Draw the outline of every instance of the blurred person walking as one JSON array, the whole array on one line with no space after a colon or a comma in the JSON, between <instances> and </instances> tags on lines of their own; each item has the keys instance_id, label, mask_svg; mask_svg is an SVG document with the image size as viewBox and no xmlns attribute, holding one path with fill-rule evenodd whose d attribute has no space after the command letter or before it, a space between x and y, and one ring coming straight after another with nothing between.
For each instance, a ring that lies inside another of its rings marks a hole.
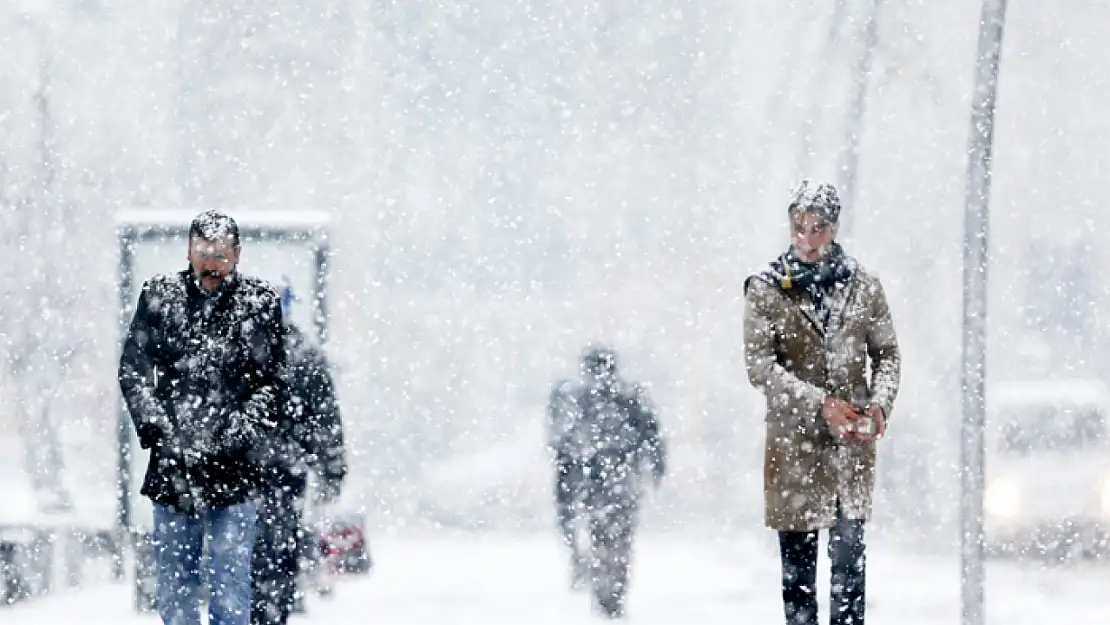
<instances>
[{"instance_id":1,"label":"blurred person walking","mask_svg":"<svg viewBox=\"0 0 1110 625\"><path fill-rule=\"evenodd\" d=\"M595 605L607 618L621 618L625 613L625 601L629 585L633 543L642 491L642 472L651 471L654 484L658 486L665 474L666 451L655 412L643 387L623 381L618 372L616 351L603 347L587 348L582 361L582 383L566 390L575 416L559 439L555 447L567 458L567 462L581 470L581 480L574 484L588 528L590 546L588 576Z\"/></svg>"},{"instance_id":2,"label":"blurred person walking","mask_svg":"<svg viewBox=\"0 0 1110 625\"><path fill-rule=\"evenodd\" d=\"M285 347L288 363L286 368L288 392L282 405L284 420L291 426L271 439L262 454L262 487L252 565L253 606L251 620L252 625L285 625L294 609L301 553L315 553L314 545L306 543L313 534L301 528L310 471L317 474L319 487L313 504L329 505L339 497L347 471L342 421L328 361L322 349L312 345L292 320L291 307L295 295L288 284L281 293L282 312L286 325Z\"/></svg>"}]
</instances>

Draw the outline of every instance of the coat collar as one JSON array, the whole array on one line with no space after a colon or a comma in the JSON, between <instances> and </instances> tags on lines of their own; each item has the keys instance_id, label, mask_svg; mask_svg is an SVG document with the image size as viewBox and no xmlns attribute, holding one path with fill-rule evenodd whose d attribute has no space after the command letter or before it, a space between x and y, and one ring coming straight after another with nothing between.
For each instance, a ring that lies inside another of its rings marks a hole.
<instances>
[{"instance_id":1,"label":"coat collar","mask_svg":"<svg viewBox=\"0 0 1110 625\"><path fill-rule=\"evenodd\" d=\"M807 321L812 330L820 337L824 338L839 331L843 321L843 314L859 282L858 264L849 256L845 261L850 264L852 271L851 277L845 282L837 284L828 295L827 304L830 310L828 327L821 323L820 316L811 298L803 291L799 290L783 291L781 286L768 281L766 277L758 274L750 277L745 281L744 287L746 292L750 280L754 279L766 281L789 302L793 304Z\"/></svg>"}]
</instances>

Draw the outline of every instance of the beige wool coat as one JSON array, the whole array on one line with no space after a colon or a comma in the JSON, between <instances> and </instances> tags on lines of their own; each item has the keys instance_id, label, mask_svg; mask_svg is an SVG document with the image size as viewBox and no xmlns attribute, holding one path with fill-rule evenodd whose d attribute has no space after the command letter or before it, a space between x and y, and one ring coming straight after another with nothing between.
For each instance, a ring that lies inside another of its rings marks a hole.
<instances>
[{"instance_id":1,"label":"beige wool coat","mask_svg":"<svg viewBox=\"0 0 1110 625\"><path fill-rule=\"evenodd\" d=\"M830 528L836 520L838 505L844 518L865 520L871 517L876 469L876 441L841 441L832 436L820 412L825 397L829 395L848 401L867 401L881 407L889 422L900 383L900 357L896 333L884 291L879 279L848 258L853 275L826 297L831 312L827 328L823 328L809 294L802 290L786 291L763 275L753 276L746 281L744 332L746 365L749 381L766 396L766 433L764 467L765 521L769 528L781 531L810 531Z\"/></svg>"}]
</instances>

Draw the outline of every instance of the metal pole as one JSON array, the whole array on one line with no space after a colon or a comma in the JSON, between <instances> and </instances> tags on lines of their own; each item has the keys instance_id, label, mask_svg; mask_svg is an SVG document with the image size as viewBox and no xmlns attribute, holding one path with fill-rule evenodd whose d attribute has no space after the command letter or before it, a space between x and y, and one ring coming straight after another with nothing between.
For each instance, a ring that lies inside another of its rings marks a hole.
<instances>
[{"instance_id":1,"label":"metal pole","mask_svg":"<svg viewBox=\"0 0 1110 625\"><path fill-rule=\"evenodd\" d=\"M984 621L985 580L983 518L986 339L988 243L988 215L995 105L1006 0L984 0L981 17L977 64L972 106L966 198L964 260L963 413L961 444L961 598L962 625L982 625Z\"/></svg>"},{"instance_id":2,"label":"metal pole","mask_svg":"<svg viewBox=\"0 0 1110 625\"><path fill-rule=\"evenodd\" d=\"M117 529L113 557L112 576L117 582L125 577L125 564L124 559L127 549L133 545L134 539L131 498L132 492L132 455L130 415L121 394L117 392ZM133 261L136 238L132 230L122 230L118 233L119 255L119 305L116 358L122 355L123 342L129 330L132 295L134 288Z\"/></svg>"},{"instance_id":3,"label":"metal pole","mask_svg":"<svg viewBox=\"0 0 1110 625\"><path fill-rule=\"evenodd\" d=\"M318 333L321 347L327 344L329 324L327 301L327 295L330 245L322 234L318 233L310 239L317 246L315 257L316 271L312 309L315 323Z\"/></svg>"}]
</instances>

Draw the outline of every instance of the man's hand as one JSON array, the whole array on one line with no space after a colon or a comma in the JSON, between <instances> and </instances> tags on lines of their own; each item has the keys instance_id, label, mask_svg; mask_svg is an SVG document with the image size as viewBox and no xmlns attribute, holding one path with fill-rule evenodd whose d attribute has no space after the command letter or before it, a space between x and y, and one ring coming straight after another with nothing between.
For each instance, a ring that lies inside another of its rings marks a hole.
<instances>
[{"instance_id":1,"label":"man's hand","mask_svg":"<svg viewBox=\"0 0 1110 625\"><path fill-rule=\"evenodd\" d=\"M830 432L835 436L842 439L847 438L854 434L854 424L861 416L850 403L828 395L824 401L821 411L821 415L827 422Z\"/></svg>"},{"instance_id":2,"label":"man's hand","mask_svg":"<svg viewBox=\"0 0 1110 625\"><path fill-rule=\"evenodd\" d=\"M868 434L856 433L856 439L863 441L872 441L880 439L884 436L886 427L885 420L885 416L881 407L877 405L870 405L867 410L867 416L873 420L874 426L874 433L869 435Z\"/></svg>"}]
</instances>

